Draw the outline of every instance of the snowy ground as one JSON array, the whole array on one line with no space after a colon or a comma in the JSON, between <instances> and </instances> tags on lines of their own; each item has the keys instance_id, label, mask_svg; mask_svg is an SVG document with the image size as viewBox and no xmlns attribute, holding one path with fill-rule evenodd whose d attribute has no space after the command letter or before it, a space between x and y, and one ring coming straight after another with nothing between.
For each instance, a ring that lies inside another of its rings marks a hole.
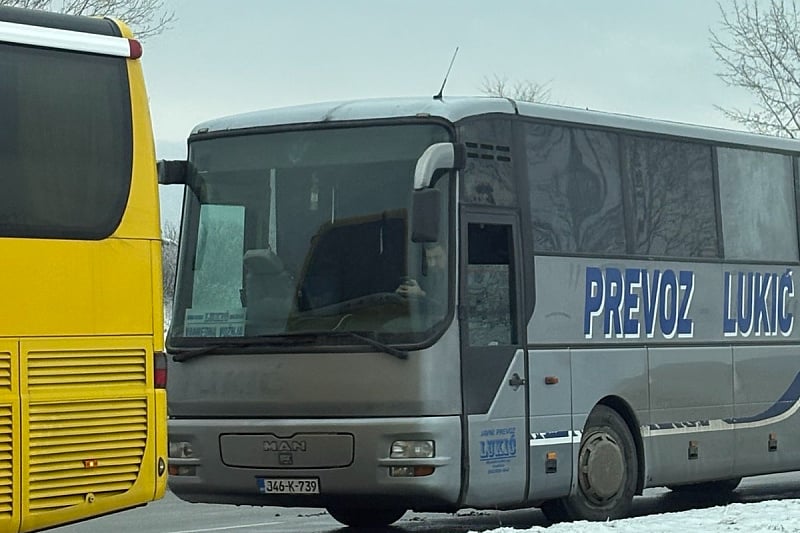
<instances>
[{"instance_id":1,"label":"snowy ground","mask_svg":"<svg viewBox=\"0 0 800 533\"><path fill-rule=\"evenodd\" d=\"M762 532L800 532L800 499L767 501L756 503L733 503L729 505L692 510L682 512L658 514L600 523L580 522L557 524L546 528L536 526L526 530L510 528L499 528L482 533L520 533L524 531L533 532L562 533L600 533L604 532L625 533L631 532L664 533L688 533L745 532L749 533Z\"/></svg>"}]
</instances>

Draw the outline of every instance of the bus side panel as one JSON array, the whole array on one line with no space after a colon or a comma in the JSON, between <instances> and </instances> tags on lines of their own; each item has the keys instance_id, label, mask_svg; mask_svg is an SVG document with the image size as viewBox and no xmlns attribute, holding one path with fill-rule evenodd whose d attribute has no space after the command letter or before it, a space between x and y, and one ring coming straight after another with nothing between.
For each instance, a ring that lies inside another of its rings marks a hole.
<instances>
[{"instance_id":1,"label":"bus side panel","mask_svg":"<svg viewBox=\"0 0 800 533\"><path fill-rule=\"evenodd\" d=\"M155 444L155 452L153 468L156 476L153 499L157 500L163 497L167 488L167 476L165 471L159 477L159 461L163 459L165 469L168 458L168 438L167 421L168 417L167 402L167 394L165 389L153 389L153 407L149 421L151 438ZM163 316L163 285L161 241L151 241L151 261L154 266L152 270L153 324L154 335L152 339L154 352L164 352L164 336L158 333L164 331ZM154 372L150 372L149 376L154 377Z\"/></svg>"},{"instance_id":2,"label":"bus side panel","mask_svg":"<svg viewBox=\"0 0 800 533\"><path fill-rule=\"evenodd\" d=\"M19 381L19 363L18 340L0 339L0 531L16 532L20 524L20 456L21 450L13 444L18 437L20 429L20 402L18 385Z\"/></svg>"},{"instance_id":3,"label":"bus side panel","mask_svg":"<svg viewBox=\"0 0 800 533\"><path fill-rule=\"evenodd\" d=\"M571 354L569 349L537 349L528 351L530 379L530 476L531 480L529 490L528 499L533 501L563 496L569 493L572 480L572 453L573 444L580 441L580 434L573 431L572 420ZM546 377L557 378L558 383L546 384ZM548 454L556 453L556 462L548 461Z\"/></svg>"},{"instance_id":4,"label":"bus side panel","mask_svg":"<svg viewBox=\"0 0 800 533\"><path fill-rule=\"evenodd\" d=\"M127 60L130 88L133 143L133 158L131 188L126 209L120 224L114 233L114 237L145 239L160 239L160 212L158 202L158 186L154 142L146 90L140 61Z\"/></svg>"},{"instance_id":5,"label":"bus side panel","mask_svg":"<svg viewBox=\"0 0 800 533\"><path fill-rule=\"evenodd\" d=\"M155 445L155 452L152 458L152 462L155 479L155 485L152 499L155 500L161 499L166 494L168 478L166 470L159 475L159 460L163 459L165 470L168 462L168 440L167 421L168 417L167 404L167 395L165 390L158 389L153 392L153 408L151 412L155 414L150 419L152 440Z\"/></svg>"},{"instance_id":6,"label":"bus side panel","mask_svg":"<svg viewBox=\"0 0 800 533\"><path fill-rule=\"evenodd\" d=\"M152 342L149 336L121 337L86 337L21 339L22 435L21 443L23 531L35 530L139 505L153 497L155 456L156 446L150 436L155 409L152 388L153 363Z\"/></svg>"},{"instance_id":7,"label":"bus side panel","mask_svg":"<svg viewBox=\"0 0 800 533\"><path fill-rule=\"evenodd\" d=\"M734 365L734 406L736 421L736 452L734 469L737 476L743 476L798 469L800 465L800 448L796 445L800 440L800 426L797 413L800 397L800 346L737 346L733 347Z\"/></svg>"},{"instance_id":8,"label":"bus side panel","mask_svg":"<svg viewBox=\"0 0 800 533\"><path fill-rule=\"evenodd\" d=\"M687 346L689 347L649 348L650 380L650 395L652 423L648 429L651 437L645 441L648 452L648 485L653 486L728 478L732 476L734 449L733 425L729 423L733 415L733 374L732 351L729 346L709 347Z\"/></svg>"},{"instance_id":9,"label":"bus side panel","mask_svg":"<svg viewBox=\"0 0 800 533\"><path fill-rule=\"evenodd\" d=\"M582 433L585 429L586 420L593 408L604 399L618 399L630 408L636 420L631 421L635 429L631 429L635 440L640 437L635 433L649 421L649 392L647 357L646 349L642 347L619 347L575 349L571 350L572 380L573 428ZM580 438L575 438L573 450L574 454L573 459L577 466L577 455L579 450Z\"/></svg>"},{"instance_id":10,"label":"bus side panel","mask_svg":"<svg viewBox=\"0 0 800 533\"><path fill-rule=\"evenodd\" d=\"M508 384L514 374L524 375L524 352L518 351L511 362L489 408L487 413L468 415L469 480L464 505L470 507L483 508L502 507L517 504L525 500L524 488L526 483L528 438L526 432L524 397L522 388L513 389Z\"/></svg>"}]
</instances>

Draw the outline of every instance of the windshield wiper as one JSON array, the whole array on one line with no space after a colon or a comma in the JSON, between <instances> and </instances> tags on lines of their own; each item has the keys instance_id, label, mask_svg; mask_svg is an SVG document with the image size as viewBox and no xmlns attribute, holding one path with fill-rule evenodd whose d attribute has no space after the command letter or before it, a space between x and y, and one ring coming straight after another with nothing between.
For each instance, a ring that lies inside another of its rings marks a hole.
<instances>
[{"instance_id":1,"label":"windshield wiper","mask_svg":"<svg viewBox=\"0 0 800 533\"><path fill-rule=\"evenodd\" d=\"M189 348L174 354L172 358L174 362L183 362L201 356L223 351L234 348L244 348L256 346L287 346L313 344L320 338L329 337L350 337L390 355L405 360L410 356L408 352L390 346L360 332L348 331L314 330L316 331L299 331L286 334L268 335L238 339L223 343L215 343L195 348Z\"/></svg>"},{"instance_id":2,"label":"windshield wiper","mask_svg":"<svg viewBox=\"0 0 800 533\"><path fill-rule=\"evenodd\" d=\"M361 332L343 330L339 331L333 330L312 330L304 331L300 331L288 333L283 336L286 338L303 338L307 337L315 339L329 337L350 337L390 355L404 360L408 358L409 352L395 348L380 341Z\"/></svg>"},{"instance_id":3,"label":"windshield wiper","mask_svg":"<svg viewBox=\"0 0 800 533\"><path fill-rule=\"evenodd\" d=\"M336 331L334 332L329 332L328 335L345 335L361 341L388 354L401 359L407 359L410 354L406 351L398 349L381 342L371 337L352 331Z\"/></svg>"},{"instance_id":4,"label":"windshield wiper","mask_svg":"<svg viewBox=\"0 0 800 533\"><path fill-rule=\"evenodd\" d=\"M205 346L196 348L187 349L173 355L172 360L176 362L183 362L202 355L210 354L221 349L233 346L229 344L210 344Z\"/></svg>"},{"instance_id":5,"label":"windshield wiper","mask_svg":"<svg viewBox=\"0 0 800 533\"><path fill-rule=\"evenodd\" d=\"M269 336L256 337L244 338L233 341L222 343L215 343L195 348L184 349L179 352L174 354L172 358L174 362L184 362L199 356L211 354L234 348L246 348L256 346L272 346L276 345L281 346L301 344L310 344L312 340L305 341L296 339L287 340L284 336L278 336L274 339Z\"/></svg>"}]
</instances>

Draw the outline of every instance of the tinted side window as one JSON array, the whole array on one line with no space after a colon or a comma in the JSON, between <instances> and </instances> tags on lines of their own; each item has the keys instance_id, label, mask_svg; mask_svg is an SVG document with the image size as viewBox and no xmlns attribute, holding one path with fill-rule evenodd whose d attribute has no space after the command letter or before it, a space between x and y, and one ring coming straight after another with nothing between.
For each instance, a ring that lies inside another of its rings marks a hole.
<instances>
[{"instance_id":1,"label":"tinted side window","mask_svg":"<svg viewBox=\"0 0 800 533\"><path fill-rule=\"evenodd\" d=\"M131 115L125 59L0 44L0 213L0 236L100 239L110 235L120 222L129 192L132 161Z\"/></svg>"},{"instance_id":2,"label":"tinted side window","mask_svg":"<svg viewBox=\"0 0 800 533\"><path fill-rule=\"evenodd\" d=\"M467 163L463 174L464 178L461 194L462 201L466 203L490 205L509 206L517 206L516 189L513 174L511 143L512 136L511 121L506 118L483 118L463 124L458 133L467 146Z\"/></svg>"},{"instance_id":3,"label":"tinted side window","mask_svg":"<svg viewBox=\"0 0 800 533\"><path fill-rule=\"evenodd\" d=\"M526 134L528 174L531 185L530 189L532 217L536 251L621 254L626 252L622 193L621 185L618 135L611 133L539 124L528 124Z\"/></svg>"},{"instance_id":4,"label":"tinted side window","mask_svg":"<svg viewBox=\"0 0 800 533\"><path fill-rule=\"evenodd\" d=\"M686 258L718 256L718 246L711 148L704 145L662 139L626 136L623 145L623 166L626 179L626 190L630 200L629 220L631 225L633 242L631 251L638 255Z\"/></svg>"},{"instance_id":5,"label":"tinted side window","mask_svg":"<svg viewBox=\"0 0 800 533\"><path fill-rule=\"evenodd\" d=\"M726 258L738 260L798 261L796 216L792 161L789 156L736 149L721 148L717 150L720 187L720 194L725 254Z\"/></svg>"}]
</instances>

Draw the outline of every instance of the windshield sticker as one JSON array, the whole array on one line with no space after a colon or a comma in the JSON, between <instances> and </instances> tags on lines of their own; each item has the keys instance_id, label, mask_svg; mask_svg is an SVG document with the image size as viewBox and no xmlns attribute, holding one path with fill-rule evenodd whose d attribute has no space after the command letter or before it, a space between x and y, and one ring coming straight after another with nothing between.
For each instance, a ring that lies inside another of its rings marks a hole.
<instances>
[{"instance_id":1,"label":"windshield sticker","mask_svg":"<svg viewBox=\"0 0 800 533\"><path fill-rule=\"evenodd\" d=\"M184 337L240 337L244 336L245 315L245 309L238 309L225 311L211 310L201 310L189 308L185 314L185 320Z\"/></svg>"}]
</instances>

